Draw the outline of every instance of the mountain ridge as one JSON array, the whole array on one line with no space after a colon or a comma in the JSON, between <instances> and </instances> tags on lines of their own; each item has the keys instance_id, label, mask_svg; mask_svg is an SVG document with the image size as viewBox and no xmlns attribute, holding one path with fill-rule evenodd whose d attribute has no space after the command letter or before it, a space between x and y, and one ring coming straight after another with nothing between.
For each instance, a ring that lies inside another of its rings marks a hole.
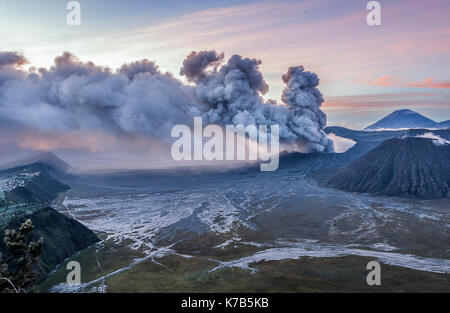
<instances>
[{"instance_id":1,"label":"mountain ridge","mask_svg":"<svg viewBox=\"0 0 450 313\"><path fill-rule=\"evenodd\" d=\"M33 164L37 164L39 163L50 167L58 173L63 175L70 173L74 168L54 154L54 153L47 151L42 152L38 152L30 155L24 158L14 161L2 164L0 164L0 170L6 170L15 168L28 166Z\"/></svg>"}]
</instances>

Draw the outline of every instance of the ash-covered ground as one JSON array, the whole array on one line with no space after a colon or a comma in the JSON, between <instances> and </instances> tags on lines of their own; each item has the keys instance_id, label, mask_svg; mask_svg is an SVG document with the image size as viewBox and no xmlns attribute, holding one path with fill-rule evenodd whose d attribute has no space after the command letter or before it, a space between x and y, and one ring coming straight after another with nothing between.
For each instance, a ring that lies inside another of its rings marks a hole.
<instances>
[{"instance_id":1,"label":"ash-covered ground","mask_svg":"<svg viewBox=\"0 0 450 313\"><path fill-rule=\"evenodd\" d=\"M105 240L72 258L81 262L83 285L73 286L65 285L66 265L61 265L40 288L55 292L160 291L164 292L191 291L317 291L366 290L367 261L374 260L380 261L386 282L381 286L388 291L428 291L432 285L436 290L448 290L450 270L450 204L447 199L425 200L391 198L352 193L320 187L293 168L285 168L272 173L245 171L220 174L205 173L200 175L171 175L137 172L124 174L80 177L71 182L72 189L60 197L58 209L81 222Z\"/></svg>"}]
</instances>

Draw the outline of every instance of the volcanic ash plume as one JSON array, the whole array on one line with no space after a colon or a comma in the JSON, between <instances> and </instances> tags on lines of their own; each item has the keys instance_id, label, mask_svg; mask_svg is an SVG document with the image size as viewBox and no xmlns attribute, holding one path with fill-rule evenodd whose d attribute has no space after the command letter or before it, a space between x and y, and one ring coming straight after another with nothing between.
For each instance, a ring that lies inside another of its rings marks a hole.
<instances>
[{"instance_id":1,"label":"volcanic ash plume","mask_svg":"<svg viewBox=\"0 0 450 313\"><path fill-rule=\"evenodd\" d=\"M223 54L218 54L213 51L192 52L184 62L180 74L185 75L188 80L195 83L196 94L205 116L210 123L253 125L265 124L269 125L276 124L280 125L280 136L283 143L301 145L303 150L310 152L314 151L327 152L333 151L333 143L323 131L326 125L326 115L320 108L324 100L322 95L317 88L319 80L316 74L305 71L302 66L291 67L282 78L286 85L282 97L283 103L279 104L274 101L265 101L262 97L268 90L268 86L259 70L260 60L244 58L238 55L233 55L226 64L219 66L218 62L223 59Z\"/></svg>"},{"instance_id":2,"label":"volcanic ash plume","mask_svg":"<svg viewBox=\"0 0 450 313\"><path fill-rule=\"evenodd\" d=\"M9 53L0 53L0 59L11 66L0 67L0 127L15 127L33 132L49 134L80 133L99 133L121 138L136 135L163 140L170 136L172 126L181 123L188 123L192 120L190 110L193 97L192 87L186 86L169 74L160 72L157 66L152 62L144 60L124 65L114 73L108 68L97 66L91 62L82 62L70 53L66 52L55 58L54 65L48 69L41 68L36 71L26 71L19 66L24 62Z\"/></svg>"},{"instance_id":3,"label":"volcanic ash plume","mask_svg":"<svg viewBox=\"0 0 450 313\"><path fill-rule=\"evenodd\" d=\"M282 95L282 101L287 104L293 115L290 124L293 132L301 138L306 139L313 151L333 151L333 141L327 137L323 130L326 126L326 115L320 108L324 100L322 95L318 89L319 80L316 74L304 70L303 66L298 66L289 68L288 72L282 77L283 81L286 85Z\"/></svg>"},{"instance_id":4,"label":"volcanic ash plume","mask_svg":"<svg viewBox=\"0 0 450 313\"><path fill-rule=\"evenodd\" d=\"M27 63L27 61L25 57L16 52L0 52L0 67L7 65L22 65Z\"/></svg>"},{"instance_id":5,"label":"volcanic ash plume","mask_svg":"<svg viewBox=\"0 0 450 313\"><path fill-rule=\"evenodd\" d=\"M23 56L15 52L0 52L0 132L9 134L9 138L15 136L18 142L33 135L44 137L57 136L53 142L65 142L64 148L70 148L69 142L63 138L74 138L80 133L82 145L74 143L74 149L78 149L94 138L107 138L110 145L117 141L128 141L137 137L170 142L171 128L177 124L192 124L194 116L202 116L207 123L243 125L278 124L280 128L280 137L285 144L296 145L306 152L320 151L326 152L333 151L333 144L323 131L326 124L326 116L320 109L323 99L317 87L320 79L314 74L306 71L301 67L291 67L283 77L286 86L282 96L283 104L265 100L261 97L268 91L268 86L259 70L260 61L233 55L225 64L224 54L213 51L191 52L184 61L180 73L190 82L186 85L169 73L162 73L154 62L145 59L124 65L115 71L89 62L83 62L68 52L55 58L54 66L47 68L25 70L22 66L28 62ZM101 145L104 140L95 140L96 145Z\"/></svg>"}]
</instances>

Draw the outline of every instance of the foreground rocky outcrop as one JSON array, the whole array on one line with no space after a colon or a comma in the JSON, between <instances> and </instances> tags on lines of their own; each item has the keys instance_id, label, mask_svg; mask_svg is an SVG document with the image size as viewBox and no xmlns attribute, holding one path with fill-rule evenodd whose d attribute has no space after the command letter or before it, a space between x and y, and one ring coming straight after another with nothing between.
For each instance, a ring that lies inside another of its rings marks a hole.
<instances>
[{"instance_id":1,"label":"foreground rocky outcrop","mask_svg":"<svg viewBox=\"0 0 450 313\"><path fill-rule=\"evenodd\" d=\"M3 237L5 229L17 229L26 219L30 219L35 227L34 234L37 238L43 237L44 243L42 253L39 262L39 266L41 275L41 279L45 278L55 267L67 258L99 241L98 237L90 230L76 220L69 218L48 206L31 214L10 220L8 224L0 227L0 252L6 255L6 250L3 241Z\"/></svg>"},{"instance_id":2,"label":"foreground rocky outcrop","mask_svg":"<svg viewBox=\"0 0 450 313\"><path fill-rule=\"evenodd\" d=\"M441 198L449 196L450 174L450 145L440 143L434 140L426 138L397 138L388 140L353 162L331 174L322 175L319 180L327 186L354 192L371 193L389 196L417 197L423 199Z\"/></svg>"}]
</instances>

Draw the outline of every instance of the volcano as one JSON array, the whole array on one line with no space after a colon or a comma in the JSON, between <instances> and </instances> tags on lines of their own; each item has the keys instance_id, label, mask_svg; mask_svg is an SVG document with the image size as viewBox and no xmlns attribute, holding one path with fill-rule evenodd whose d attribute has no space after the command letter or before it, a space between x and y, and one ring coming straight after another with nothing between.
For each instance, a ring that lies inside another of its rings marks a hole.
<instances>
[{"instance_id":1,"label":"volcano","mask_svg":"<svg viewBox=\"0 0 450 313\"><path fill-rule=\"evenodd\" d=\"M410 137L401 139L397 138L388 140L358 159L324 178L324 185L331 187L353 192L370 193L389 196L416 197L423 199L440 198L448 197L449 193L450 177L450 144L442 144L434 139Z\"/></svg>"},{"instance_id":2,"label":"volcano","mask_svg":"<svg viewBox=\"0 0 450 313\"><path fill-rule=\"evenodd\" d=\"M436 122L416 112L408 109L398 110L386 116L377 122L365 128L364 130L372 131L375 130L385 129L422 128L432 128L436 126Z\"/></svg>"}]
</instances>

